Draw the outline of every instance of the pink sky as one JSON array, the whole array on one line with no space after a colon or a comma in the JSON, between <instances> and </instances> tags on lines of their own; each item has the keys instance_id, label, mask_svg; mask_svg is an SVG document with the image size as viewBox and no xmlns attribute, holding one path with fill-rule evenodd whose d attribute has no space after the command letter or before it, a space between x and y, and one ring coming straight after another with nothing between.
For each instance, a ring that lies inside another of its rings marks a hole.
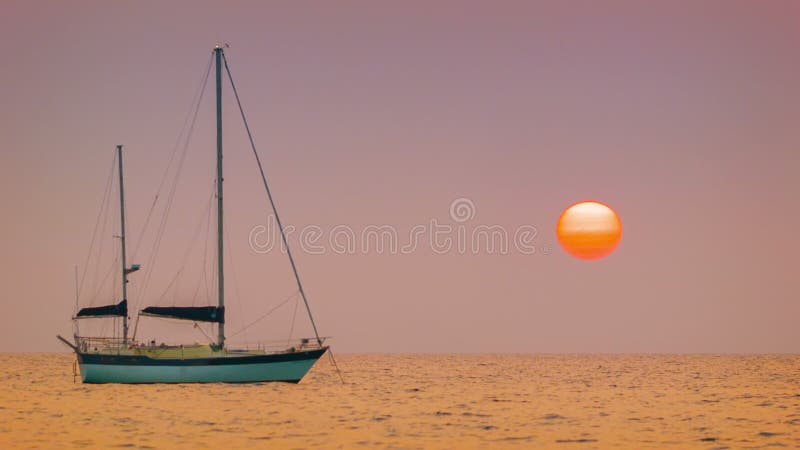
<instances>
[{"instance_id":1,"label":"pink sky","mask_svg":"<svg viewBox=\"0 0 800 450\"><path fill-rule=\"evenodd\" d=\"M432 220L456 226L448 209L457 198L470 199L477 213L465 226L498 225L510 231L527 224L537 228L537 254L440 254L425 247L408 254L311 254L298 250L297 259L321 334L333 336L338 351L481 352L799 352L797 272L800 181L800 4L790 1L744 2L431 2L328 2L316 5L293 2L13 2L4 3L0 21L4 55L0 112L0 166L2 221L0 351L62 351L54 334L71 334L70 316L74 311L74 264L83 266L115 144L125 144L129 234L134 246L213 44L222 41L232 44L227 53L284 221L297 227L390 225L403 232ZM239 295L229 286L229 330L233 331L293 292L289 264L281 254L255 254L248 246L250 229L265 222L266 202L240 122L226 90L226 206ZM155 303L178 266L213 186L214 133L212 95L209 90L198 123L146 302ZM558 248L554 227L563 208L583 198L599 200L616 208L625 228L620 248L597 263L574 260ZM282 332L285 321L262 327L264 336ZM131 284L138 290L145 274L136 273ZM145 264L149 242L136 262Z\"/></svg>"}]
</instances>

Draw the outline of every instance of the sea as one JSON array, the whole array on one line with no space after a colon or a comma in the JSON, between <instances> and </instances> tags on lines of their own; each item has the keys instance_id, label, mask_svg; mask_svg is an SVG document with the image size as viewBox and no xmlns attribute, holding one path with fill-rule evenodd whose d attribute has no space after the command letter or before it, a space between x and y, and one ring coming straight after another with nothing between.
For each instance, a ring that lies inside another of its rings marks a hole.
<instances>
[{"instance_id":1,"label":"sea","mask_svg":"<svg viewBox=\"0 0 800 450\"><path fill-rule=\"evenodd\" d=\"M800 448L800 355L732 355L430 354L337 354L342 382L328 357L323 357L299 384L86 385L73 375L74 355L60 354L0 354L0 448L117 448L174 449L178 448L361 449L483 449L528 448L579 449L602 448L679 448Z\"/></svg>"}]
</instances>

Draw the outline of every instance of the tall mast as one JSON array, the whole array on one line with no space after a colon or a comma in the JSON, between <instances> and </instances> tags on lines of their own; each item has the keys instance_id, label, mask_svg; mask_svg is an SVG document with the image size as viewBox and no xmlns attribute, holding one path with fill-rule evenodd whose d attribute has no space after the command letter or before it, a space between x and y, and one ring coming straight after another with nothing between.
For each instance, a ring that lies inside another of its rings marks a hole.
<instances>
[{"instance_id":1,"label":"tall mast","mask_svg":"<svg viewBox=\"0 0 800 450\"><path fill-rule=\"evenodd\" d=\"M122 145L117 145L118 160L119 168L119 188L120 198L121 232L120 236L121 246L122 287L122 300L127 305L127 281L128 269L126 263L126 248L125 225L124 189L123 178L123 170ZM123 316L123 344L127 344L128 330L127 310Z\"/></svg>"},{"instance_id":2,"label":"tall mast","mask_svg":"<svg viewBox=\"0 0 800 450\"><path fill-rule=\"evenodd\" d=\"M223 258L223 179L222 152L222 69L221 62L223 49L219 45L214 48L215 55L216 77L216 109L217 131L217 217L218 259L217 263L218 271L218 303L220 309L224 308L224 281ZM218 340L217 344L220 349L224 348L225 337L224 330L224 321L218 322Z\"/></svg>"}]
</instances>

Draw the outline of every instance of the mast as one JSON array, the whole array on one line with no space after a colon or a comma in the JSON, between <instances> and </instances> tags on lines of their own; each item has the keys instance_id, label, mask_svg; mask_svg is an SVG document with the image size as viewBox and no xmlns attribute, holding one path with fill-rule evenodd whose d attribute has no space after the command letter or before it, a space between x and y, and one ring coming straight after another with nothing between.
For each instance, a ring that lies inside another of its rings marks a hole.
<instances>
[{"instance_id":1,"label":"mast","mask_svg":"<svg viewBox=\"0 0 800 450\"><path fill-rule=\"evenodd\" d=\"M121 226L120 243L121 241L121 257L122 279L122 300L127 304L127 281L128 269L126 263L126 248L125 225L124 189L123 178L123 170L122 145L117 145L118 160L119 166L119 182ZM128 330L127 310L123 316L123 344L127 344Z\"/></svg>"},{"instance_id":2,"label":"mast","mask_svg":"<svg viewBox=\"0 0 800 450\"><path fill-rule=\"evenodd\" d=\"M223 49L218 44L214 49L215 56L216 76L216 110L217 132L217 231L218 248L217 252L218 258L217 264L218 270L218 304L220 309L224 309L224 281L223 258L223 185L222 146L222 71L221 62ZM217 344L220 349L224 348L225 337L224 330L224 321L218 322L218 340Z\"/></svg>"}]
</instances>

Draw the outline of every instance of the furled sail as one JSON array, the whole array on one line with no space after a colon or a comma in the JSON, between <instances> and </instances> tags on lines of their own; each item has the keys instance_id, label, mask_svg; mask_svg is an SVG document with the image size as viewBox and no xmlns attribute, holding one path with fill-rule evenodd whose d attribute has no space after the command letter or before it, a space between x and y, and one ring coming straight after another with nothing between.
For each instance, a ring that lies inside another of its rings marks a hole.
<instances>
[{"instance_id":1,"label":"furled sail","mask_svg":"<svg viewBox=\"0 0 800 450\"><path fill-rule=\"evenodd\" d=\"M156 307L152 306L146 308L141 311L143 315L155 316L196 321L224 323L224 307L205 306L195 307Z\"/></svg>"},{"instance_id":2,"label":"furled sail","mask_svg":"<svg viewBox=\"0 0 800 450\"><path fill-rule=\"evenodd\" d=\"M75 318L103 317L118 316L127 317L127 301L123 299L120 303L116 304L94 307L81 308L78 312Z\"/></svg>"}]
</instances>

